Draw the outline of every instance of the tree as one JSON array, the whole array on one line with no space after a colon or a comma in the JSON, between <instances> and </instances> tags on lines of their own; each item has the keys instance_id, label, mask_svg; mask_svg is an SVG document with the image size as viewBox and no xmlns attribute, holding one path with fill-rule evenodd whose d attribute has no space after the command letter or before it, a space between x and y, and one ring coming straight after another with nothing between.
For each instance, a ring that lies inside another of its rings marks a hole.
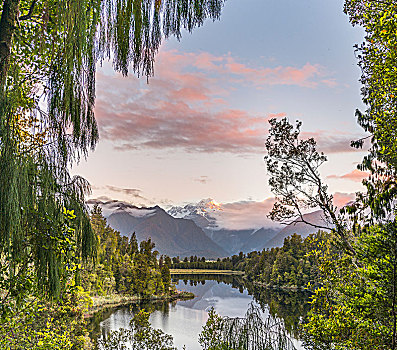
<instances>
[{"instance_id":1,"label":"tree","mask_svg":"<svg viewBox=\"0 0 397 350\"><path fill-rule=\"evenodd\" d=\"M274 118L269 121L271 127L265 144L267 152L265 159L269 176L269 184L272 191L276 196L276 201L269 215L271 219L288 224L294 222L303 222L319 229L329 230L333 227L345 246L350 250L349 232L345 218L337 213L337 209L332 202L333 196L328 193L327 186L323 183L318 168L328 160L323 153L319 153L316 148L316 141L312 138L304 140L299 138L302 123L297 121L295 129L286 117L279 120ZM323 212L323 224L309 222L305 219L303 210L311 209L320 208Z\"/></svg>"},{"instance_id":2,"label":"tree","mask_svg":"<svg viewBox=\"0 0 397 350\"><path fill-rule=\"evenodd\" d=\"M321 287L317 289L312 301L313 307L309 314L309 319L304 326L307 345L313 349L333 348L338 349L395 349L397 344L396 334L397 266L397 232L395 202L396 198L395 181L391 170L386 177L382 167L373 166L373 175L364 182L367 186L367 192L358 194L355 203L341 209L338 213L332 202L332 196L328 195L318 173L318 168L326 157L317 153L314 140L299 140L299 128L295 131L287 119L279 121L270 120L272 127L266 145L269 152L267 161L272 189L279 197L271 215L279 220L295 216L302 217L301 207L312 208L319 207L334 226L331 234L333 238L321 247L313 250L319 267ZM291 263L280 260L278 266L275 263L277 277ZM292 242L285 242L292 248ZM292 279L291 275L284 277Z\"/></svg>"},{"instance_id":3,"label":"tree","mask_svg":"<svg viewBox=\"0 0 397 350\"><path fill-rule=\"evenodd\" d=\"M397 126L396 110L397 96L397 87L396 83L397 75L395 67L395 56L397 41L396 31L397 27L397 22L395 6L395 1L367 0L345 0L344 10L353 25L360 25L365 31L364 43L355 46L358 63L362 72L360 81L362 85L361 89L363 102L368 106L364 112L357 110L358 123L367 131L371 133L372 148L370 153L365 159L363 166L370 165L373 160L385 161L395 168L397 164L397 139L395 133ZM363 144L364 139L358 140L353 143L360 148Z\"/></svg>"},{"instance_id":4,"label":"tree","mask_svg":"<svg viewBox=\"0 0 397 350\"><path fill-rule=\"evenodd\" d=\"M171 282L171 278L169 266L168 264L164 264L164 265L160 267L161 277L164 288L164 290L167 294L169 291L169 290Z\"/></svg>"},{"instance_id":5,"label":"tree","mask_svg":"<svg viewBox=\"0 0 397 350\"><path fill-rule=\"evenodd\" d=\"M63 222L63 208L75 211L74 238L76 245L76 258L86 260L95 255L95 244L94 235L89 225L88 211L84 203L84 197L89 191L89 184L79 176L70 177L69 166L94 147L98 139L98 131L93 110L95 99L95 75L97 63L112 57L114 69L126 76L131 62L133 72L149 76L153 74L154 57L163 39L173 35L180 39L182 28L190 30L203 24L206 18L218 19L224 0L212 0L193 2L186 0L176 2L156 0L107 1L23 0L3 0L0 12L0 259L13 262L6 271L17 283L16 271L23 271L26 264L33 267L40 288L50 295L57 297L60 291L58 287L62 262L50 247L44 250L47 235L61 227ZM21 138L21 128L17 116L36 121L37 127L30 129L32 134L45 131L42 142L29 151ZM24 289L23 283L17 288Z\"/></svg>"},{"instance_id":6,"label":"tree","mask_svg":"<svg viewBox=\"0 0 397 350\"><path fill-rule=\"evenodd\" d=\"M349 16L352 24L362 26L366 32L365 43L356 46L358 62L362 72L361 80L363 101L368 107L365 112L356 111L358 122L371 136L353 141L352 146L359 148L363 146L365 139L370 138L372 148L358 169L370 171L370 177L363 181L367 191L358 194L355 203L342 209L338 215L331 202L332 197L327 195L316 170L326 158L318 155L313 148L300 147L304 141L299 143L287 123L273 121L272 128L276 130L268 139L267 147L269 152L268 165L270 170L272 188L282 199L272 212L274 218L285 219L297 212L301 217L300 205L320 207L333 224L336 237L320 250L316 249L312 252L318 259L322 284L313 298L313 306L304 329L307 346L314 349L375 349L397 349L396 318L397 262L396 257L397 245L396 206L396 191L397 140L395 133L397 122L395 106L397 94L395 56L397 22L394 1L346 0L345 11ZM341 242L343 250L334 248ZM281 145L281 150L275 149Z\"/></svg>"},{"instance_id":7,"label":"tree","mask_svg":"<svg viewBox=\"0 0 397 350\"><path fill-rule=\"evenodd\" d=\"M129 253L132 257L133 256L138 252L138 245L137 241L136 234L134 231L130 238L129 245Z\"/></svg>"},{"instance_id":8,"label":"tree","mask_svg":"<svg viewBox=\"0 0 397 350\"><path fill-rule=\"evenodd\" d=\"M312 305L308 320L304 325L304 338L308 349L358 349L362 350L379 349L396 349L396 301L397 241L397 229L395 221L384 225L378 225L364 228L353 243L357 254L353 257L332 249L332 241L328 242L326 249L313 251L312 255L317 257L320 268L320 280L322 284L313 298Z\"/></svg>"}]
</instances>

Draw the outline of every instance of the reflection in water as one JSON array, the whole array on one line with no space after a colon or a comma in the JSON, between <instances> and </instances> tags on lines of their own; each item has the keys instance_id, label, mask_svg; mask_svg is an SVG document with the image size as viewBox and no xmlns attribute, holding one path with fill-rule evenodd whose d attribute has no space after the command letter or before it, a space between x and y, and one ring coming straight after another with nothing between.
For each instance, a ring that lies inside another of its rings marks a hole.
<instances>
[{"instance_id":1,"label":"reflection in water","mask_svg":"<svg viewBox=\"0 0 397 350\"><path fill-rule=\"evenodd\" d=\"M300 320L306 316L310 308L309 301L310 293L301 291L281 290L266 289L251 285L247 285L249 293L253 295L254 299L260 304L262 308L268 308L271 315L279 318L283 320L286 328L290 334L292 334L296 339L298 336L298 327Z\"/></svg>"},{"instance_id":2,"label":"reflection in water","mask_svg":"<svg viewBox=\"0 0 397 350\"><path fill-rule=\"evenodd\" d=\"M178 289L194 293L196 297L187 301L161 302L146 302L116 309L104 310L100 313L96 314L92 321L92 337L97 337L110 331L128 327L133 314L140 309L145 309L151 313L150 320L152 327L160 329L173 336L175 345L180 349L185 345L187 350L197 350L201 349L198 343L198 336L208 317L208 311L212 306L220 316L239 317L244 317L250 303L254 301L260 305L265 317L268 313L283 320L286 328L293 338L297 338L299 320L306 315L309 307L308 302L308 293L293 291L284 291L260 288L245 282L244 285L241 276L197 275L179 275L173 277ZM294 342L298 349L303 349L299 342Z\"/></svg>"}]
</instances>

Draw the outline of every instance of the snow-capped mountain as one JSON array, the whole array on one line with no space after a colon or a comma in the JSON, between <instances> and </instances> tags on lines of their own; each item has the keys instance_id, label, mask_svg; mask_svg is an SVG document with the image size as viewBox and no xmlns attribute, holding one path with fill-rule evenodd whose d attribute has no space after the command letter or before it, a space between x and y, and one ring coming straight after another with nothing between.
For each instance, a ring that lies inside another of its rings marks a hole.
<instances>
[{"instance_id":1,"label":"snow-capped mountain","mask_svg":"<svg viewBox=\"0 0 397 350\"><path fill-rule=\"evenodd\" d=\"M214 214L222 210L221 204L216 203L212 198L208 198L202 200L196 204L189 203L183 207L174 206L170 208L167 212L172 216L176 218L181 218L190 219L194 221L197 225L203 229L213 230L218 228Z\"/></svg>"},{"instance_id":2,"label":"snow-capped mountain","mask_svg":"<svg viewBox=\"0 0 397 350\"><path fill-rule=\"evenodd\" d=\"M192 255L203 256L210 258L214 258L227 256L228 252L219 246L204 233L202 229L195 224L192 220L181 218L174 218L158 206L147 208L140 208L124 202L118 201L110 201L104 202L96 200L91 200L86 203L91 207L98 205L102 210L103 215L107 218L107 222L111 227L125 236L130 237L134 231L139 242L151 238L160 254L164 254L183 257Z\"/></svg>"},{"instance_id":3,"label":"snow-capped mountain","mask_svg":"<svg viewBox=\"0 0 397 350\"><path fill-rule=\"evenodd\" d=\"M256 249L261 249L267 241L271 239L276 235L277 231L271 228L261 228L229 229L221 226L218 221L222 216L224 209L223 205L216 202L210 198L202 200L196 204L189 203L183 207L173 207L167 211L172 217L189 219L193 220L197 226L201 227L206 234L210 238L216 243L228 251L229 254L234 254L240 251L247 252Z\"/></svg>"},{"instance_id":4,"label":"snow-capped mountain","mask_svg":"<svg viewBox=\"0 0 397 350\"><path fill-rule=\"evenodd\" d=\"M193 255L209 257L219 257L236 254L241 251L245 253L255 250L260 250L277 246L282 246L284 238L294 233L300 234L303 238L316 231L316 228L302 223L293 223L281 228L270 225L265 220L261 221L256 219L266 216L265 206L250 202L219 204L209 198L194 204L189 204L179 207L175 206L166 211L158 206L147 208L141 208L125 202L113 200L103 202L99 200L89 200L87 203L90 208L97 204L101 207L103 215L107 218L110 226L124 235L129 236L135 232L139 241L151 237L160 253L181 257ZM321 212L316 212L305 214L309 222L317 223L321 218Z\"/></svg>"}]
</instances>

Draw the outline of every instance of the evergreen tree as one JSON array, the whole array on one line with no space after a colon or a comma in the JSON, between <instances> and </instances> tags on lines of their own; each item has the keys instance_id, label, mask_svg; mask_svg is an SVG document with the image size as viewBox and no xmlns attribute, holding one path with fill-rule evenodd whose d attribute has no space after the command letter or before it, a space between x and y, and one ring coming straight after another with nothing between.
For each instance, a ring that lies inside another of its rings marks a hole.
<instances>
[{"instance_id":1,"label":"evergreen tree","mask_svg":"<svg viewBox=\"0 0 397 350\"><path fill-rule=\"evenodd\" d=\"M135 232L134 231L130 238L129 243L129 250L128 250L130 255L133 256L138 252L138 244Z\"/></svg>"}]
</instances>

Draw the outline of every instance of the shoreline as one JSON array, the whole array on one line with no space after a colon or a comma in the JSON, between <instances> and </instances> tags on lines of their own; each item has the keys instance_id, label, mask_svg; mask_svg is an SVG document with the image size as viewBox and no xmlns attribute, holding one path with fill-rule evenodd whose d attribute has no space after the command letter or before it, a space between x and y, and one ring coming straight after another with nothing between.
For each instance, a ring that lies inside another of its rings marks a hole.
<instances>
[{"instance_id":1,"label":"shoreline","mask_svg":"<svg viewBox=\"0 0 397 350\"><path fill-rule=\"evenodd\" d=\"M146 300L151 301L163 301L186 300L191 299L196 296L192 293L184 291L176 291L174 294L161 296L151 296L147 298L142 298L136 295L130 296L117 294L113 294L104 296L95 296L91 297L93 303L84 314L84 319L90 318L100 311L107 308L115 308L120 306L127 305L135 303Z\"/></svg>"}]
</instances>

